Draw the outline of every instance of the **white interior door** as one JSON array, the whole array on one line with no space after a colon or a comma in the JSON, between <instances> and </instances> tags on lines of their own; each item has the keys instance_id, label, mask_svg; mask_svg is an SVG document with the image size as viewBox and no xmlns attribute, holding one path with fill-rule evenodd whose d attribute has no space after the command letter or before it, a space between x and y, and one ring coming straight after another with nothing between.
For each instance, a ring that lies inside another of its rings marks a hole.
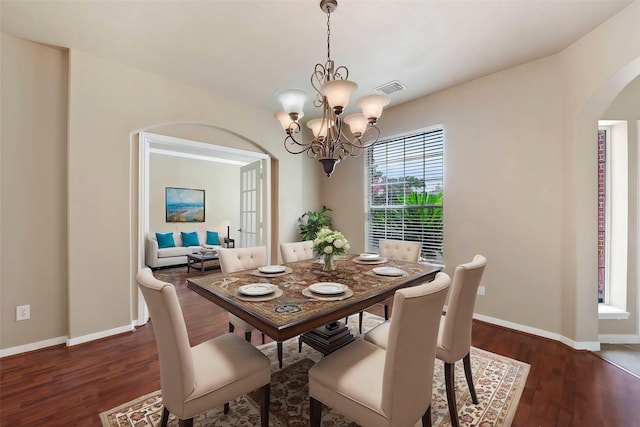
<instances>
[{"instance_id":1,"label":"white interior door","mask_svg":"<svg viewBox=\"0 0 640 427\"><path fill-rule=\"evenodd\" d=\"M263 241L262 230L263 225L261 203L262 205L262 178L261 161L256 161L240 168L241 181L240 214L239 247L249 247L261 245Z\"/></svg>"}]
</instances>

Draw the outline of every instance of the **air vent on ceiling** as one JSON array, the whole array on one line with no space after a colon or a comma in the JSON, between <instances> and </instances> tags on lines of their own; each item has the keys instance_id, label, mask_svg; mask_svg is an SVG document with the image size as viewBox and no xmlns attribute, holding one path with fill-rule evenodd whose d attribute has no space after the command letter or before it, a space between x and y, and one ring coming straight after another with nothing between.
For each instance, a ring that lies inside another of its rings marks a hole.
<instances>
[{"instance_id":1,"label":"air vent on ceiling","mask_svg":"<svg viewBox=\"0 0 640 427\"><path fill-rule=\"evenodd\" d=\"M375 90L381 91L382 92L388 95L395 92L401 91L407 88L406 87L406 86L401 83L397 80L394 80L388 83L387 83L375 88Z\"/></svg>"}]
</instances>

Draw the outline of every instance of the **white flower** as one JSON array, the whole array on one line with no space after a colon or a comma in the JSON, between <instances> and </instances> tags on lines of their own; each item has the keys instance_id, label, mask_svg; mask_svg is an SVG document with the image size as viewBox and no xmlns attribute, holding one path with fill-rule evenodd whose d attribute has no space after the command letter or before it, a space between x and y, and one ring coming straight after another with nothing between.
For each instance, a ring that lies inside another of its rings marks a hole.
<instances>
[{"instance_id":1,"label":"white flower","mask_svg":"<svg viewBox=\"0 0 640 427\"><path fill-rule=\"evenodd\" d=\"M336 248L342 248L344 246L344 242L342 240L338 239L333 242L335 243L333 243Z\"/></svg>"},{"instance_id":2,"label":"white flower","mask_svg":"<svg viewBox=\"0 0 640 427\"><path fill-rule=\"evenodd\" d=\"M333 251L333 247L331 246L326 246L324 249L324 253L329 254L331 254Z\"/></svg>"}]
</instances>

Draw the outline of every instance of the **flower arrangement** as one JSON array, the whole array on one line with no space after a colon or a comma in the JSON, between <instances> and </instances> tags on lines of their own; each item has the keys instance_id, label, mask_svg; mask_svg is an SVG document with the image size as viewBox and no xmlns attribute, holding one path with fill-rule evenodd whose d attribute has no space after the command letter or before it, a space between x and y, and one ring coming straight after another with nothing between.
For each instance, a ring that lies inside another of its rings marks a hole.
<instances>
[{"instance_id":1,"label":"flower arrangement","mask_svg":"<svg viewBox=\"0 0 640 427\"><path fill-rule=\"evenodd\" d=\"M324 270L332 270L336 268L333 263L334 257L344 255L350 247L349 243L342 233L325 227L325 228L320 229L314 241L313 246L316 253L324 258Z\"/></svg>"}]
</instances>

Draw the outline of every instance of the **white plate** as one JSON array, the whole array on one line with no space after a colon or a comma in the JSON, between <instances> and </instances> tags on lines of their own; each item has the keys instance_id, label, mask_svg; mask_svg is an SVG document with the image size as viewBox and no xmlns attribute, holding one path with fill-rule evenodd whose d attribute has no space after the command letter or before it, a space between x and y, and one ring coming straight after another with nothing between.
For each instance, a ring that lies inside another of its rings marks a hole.
<instances>
[{"instance_id":1,"label":"white plate","mask_svg":"<svg viewBox=\"0 0 640 427\"><path fill-rule=\"evenodd\" d=\"M378 267L371 270L376 274L386 276L395 276L393 277L401 276L405 273L403 270L393 267Z\"/></svg>"},{"instance_id":2,"label":"white plate","mask_svg":"<svg viewBox=\"0 0 640 427\"><path fill-rule=\"evenodd\" d=\"M269 284L261 283L256 283L252 284L244 285L238 288L239 292L245 295L254 296L258 296L267 295L274 292L274 286Z\"/></svg>"},{"instance_id":3,"label":"white plate","mask_svg":"<svg viewBox=\"0 0 640 427\"><path fill-rule=\"evenodd\" d=\"M271 274L281 273L285 271L285 267L280 265L270 265L266 266L262 266L257 269L262 273Z\"/></svg>"},{"instance_id":4,"label":"white plate","mask_svg":"<svg viewBox=\"0 0 640 427\"><path fill-rule=\"evenodd\" d=\"M310 285L309 288L314 293L325 295L332 295L339 294L345 292L348 288L347 286L339 283L327 282L321 282Z\"/></svg>"},{"instance_id":5,"label":"white plate","mask_svg":"<svg viewBox=\"0 0 640 427\"><path fill-rule=\"evenodd\" d=\"M361 253L358 258L359 260L364 261L376 261L381 257L377 254L371 253Z\"/></svg>"}]
</instances>

